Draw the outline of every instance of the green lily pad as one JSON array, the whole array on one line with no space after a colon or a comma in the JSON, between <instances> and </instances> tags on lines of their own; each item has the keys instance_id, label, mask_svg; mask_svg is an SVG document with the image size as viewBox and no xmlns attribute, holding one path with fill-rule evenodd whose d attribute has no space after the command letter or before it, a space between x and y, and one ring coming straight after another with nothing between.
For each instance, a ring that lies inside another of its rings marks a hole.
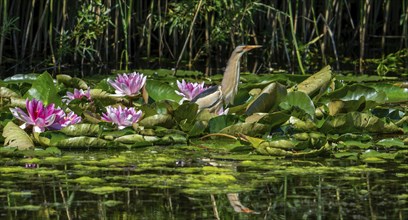
<instances>
[{"instance_id":1,"label":"green lily pad","mask_svg":"<svg viewBox=\"0 0 408 220\"><path fill-rule=\"evenodd\" d=\"M365 111L381 104L385 103L387 99L385 92L376 89L365 85L347 85L327 95L326 99L329 103L329 107L331 115L334 115L338 113L343 113L355 111Z\"/></svg>"},{"instance_id":2,"label":"green lily pad","mask_svg":"<svg viewBox=\"0 0 408 220\"><path fill-rule=\"evenodd\" d=\"M381 91L383 91L386 95L388 99L386 101L387 103L404 102L407 100L408 100L408 89L393 85L384 83L376 83L374 84L370 84L371 87L376 88L376 90Z\"/></svg>"},{"instance_id":3,"label":"green lily pad","mask_svg":"<svg viewBox=\"0 0 408 220\"><path fill-rule=\"evenodd\" d=\"M70 125L61 129L60 131L65 134L69 136L97 136L100 130L99 125L95 124L86 124L82 123L80 124Z\"/></svg>"},{"instance_id":4,"label":"green lily pad","mask_svg":"<svg viewBox=\"0 0 408 220\"><path fill-rule=\"evenodd\" d=\"M395 147L399 149L406 148L408 148L408 145L405 145L403 141L401 139L395 138L386 138L388 139L383 139L377 142L376 145L386 148L390 148Z\"/></svg>"},{"instance_id":5,"label":"green lily pad","mask_svg":"<svg viewBox=\"0 0 408 220\"><path fill-rule=\"evenodd\" d=\"M146 128L153 128L156 126L161 126L166 128L170 128L174 126L175 124L175 122L171 115L167 114L157 114L155 115L143 118L142 120L137 123L141 126L142 126Z\"/></svg>"},{"instance_id":6,"label":"green lily pad","mask_svg":"<svg viewBox=\"0 0 408 220\"><path fill-rule=\"evenodd\" d=\"M166 100L172 100L176 102L180 101L182 97L176 93L175 92L176 89L172 87L166 83L163 83L157 80L147 80L146 83L146 88L148 93L151 98L157 102L157 101Z\"/></svg>"},{"instance_id":7,"label":"green lily pad","mask_svg":"<svg viewBox=\"0 0 408 220\"><path fill-rule=\"evenodd\" d=\"M303 111L311 117L314 118L315 111L315 107L312 100L311 100L309 96L302 92L298 91L293 91L295 92L289 92L285 98L279 105L282 109L289 110L294 109L292 108L297 108Z\"/></svg>"},{"instance_id":8,"label":"green lily pad","mask_svg":"<svg viewBox=\"0 0 408 220\"><path fill-rule=\"evenodd\" d=\"M252 136L260 136L264 134L269 131L269 126L263 124L257 123L237 123L239 124L234 124L230 126L224 128L219 131L219 133L223 133L232 135L243 134L249 135Z\"/></svg>"},{"instance_id":9,"label":"green lily pad","mask_svg":"<svg viewBox=\"0 0 408 220\"><path fill-rule=\"evenodd\" d=\"M14 123L10 121L6 125L3 130L3 134L2 134L5 138L4 142L4 146L15 147L20 150L25 150L34 148L34 142L26 132L18 126L14 124Z\"/></svg>"},{"instance_id":10,"label":"green lily pad","mask_svg":"<svg viewBox=\"0 0 408 220\"><path fill-rule=\"evenodd\" d=\"M337 134L348 133L362 133L366 132L375 133L403 133L403 130L394 124L378 117L368 113L355 112L351 112L346 114L341 114L334 116L329 116L324 122L319 130L324 133L333 133Z\"/></svg>"},{"instance_id":11,"label":"green lily pad","mask_svg":"<svg viewBox=\"0 0 408 220\"><path fill-rule=\"evenodd\" d=\"M252 115L253 113L260 112L268 112L272 110L275 110L279 104L284 98L287 94L286 87L281 84L274 82L265 87L261 92L248 106L245 113L247 115Z\"/></svg>"},{"instance_id":12,"label":"green lily pad","mask_svg":"<svg viewBox=\"0 0 408 220\"><path fill-rule=\"evenodd\" d=\"M54 146L60 148L78 148L82 149L97 148L105 148L111 146L112 148L112 144L109 144L109 142L103 139L92 137L78 136L80 137L72 137L57 141L51 141L51 146Z\"/></svg>"}]
</instances>

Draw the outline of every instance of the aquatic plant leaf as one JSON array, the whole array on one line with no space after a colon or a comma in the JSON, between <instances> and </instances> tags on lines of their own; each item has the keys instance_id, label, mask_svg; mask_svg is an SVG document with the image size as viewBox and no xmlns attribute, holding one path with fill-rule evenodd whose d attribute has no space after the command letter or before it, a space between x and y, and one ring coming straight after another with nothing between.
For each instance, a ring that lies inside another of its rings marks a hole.
<instances>
[{"instance_id":1,"label":"aquatic plant leaf","mask_svg":"<svg viewBox=\"0 0 408 220\"><path fill-rule=\"evenodd\" d=\"M390 84L382 83L376 83L374 84L370 84L370 86L374 88L378 91L381 91L385 93L388 99L386 101L387 103L404 102L407 100L408 100L408 89L406 88L402 88L402 87Z\"/></svg>"},{"instance_id":2,"label":"aquatic plant leaf","mask_svg":"<svg viewBox=\"0 0 408 220\"><path fill-rule=\"evenodd\" d=\"M395 159L403 157L404 156L397 152L393 153L383 153L373 150L367 150L360 155L360 159L361 159L365 162L378 163L385 162L380 159L391 160L395 160ZM375 158L377 159L374 159Z\"/></svg>"},{"instance_id":3,"label":"aquatic plant leaf","mask_svg":"<svg viewBox=\"0 0 408 220\"><path fill-rule=\"evenodd\" d=\"M32 99L34 98L38 100L40 100L46 105L53 103L57 106L61 106L62 104L60 96L57 93L57 89L55 86L53 79L49 73L45 72L43 73L37 77L37 80L33 82L32 86L27 92L24 96L26 98Z\"/></svg>"},{"instance_id":4,"label":"aquatic plant leaf","mask_svg":"<svg viewBox=\"0 0 408 220\"><path fill-rule=\"evenodd\" d=\"M343 113L355 111L365 111L386 102L387 98L386 94L382 91L378 91L370 86L358 85L345 86L340 89L333 92L326 96L326 100L329 99L329 104L328 104L331 116L339 113Z\"/></svg>"},{"instance_id":5,"label":"aquatic plant leaf","mask_svg":"<svg viewBox=\"0 0 408 220\"><path fill-rule=\"evenodd\" d=\"M99 132L100 128L99 125L95 124L88 124L80 123L82 124L78 124L70 125L61 129L60 132L61 132L69 136L97 136Z\"/></svg>"},{"instance_id":6,"label":"aquatic plant leaf","mask_svg":"<svg viewBox=\"0 0 408 220\"><path fill-rule=\"evenodd\" d=\"M323 89L321 88L326 88L329 84L331 80L332 76L331 66L325 66L318 72L314 74L305 80L294 87L290 88L287 92L299 91L303 92L309 96L311 96L317 92L318 91Z\"/></svg>"},{"instance_id":7,"label":"aquatic plant leaf","mask_svg":"<svg viewBox=\"0 0 408 220\"><path fill-rule=\"evenodd\" d=\"M350 140L346 141L342 141L338 143L337 148L342 149L351 149L355 148L360 149L367 149L373 147L373 143L369 142L364 142L353 140Z\"/></svg>"},{"instance_id":8,"label":"aquatic plant leaf","mask_svg":"<svg viewBox=\"0 0 408 220\"><path fill-rule=\"evenodd\" d=\"M166 128L170 128L174 126L175 124L175 122L171 115L167 114L157 114L155 115L143 118L142 120L137 123L141 126L143 126L146 128L152 128L156 126L161 126Z\"/></svg>"},{"instance_id":9,"label":"aquatic plant leaf","mask_svg":"<svg viewBox=\"0 0 408 220\"><path fill-rule=\"evenodd\" d=\"M176 144L186 144L187 142L187 138L185 136L178 134L172 134L170 135L166 135L162 137L157 141L156 140L155 144L165 145Z\"/></svg>"},{"instance_id":10,"label":"aquatic plant leaf","mask_svg":"<svg viewBox=\"0 0 408 220\"><path fill-rule=\"evenodd\" d=\"M336 115L337 116L329 116L324 122L319 130L324 133L340 134L347 133L362 133L366 132L375 133L403 133L403 130L391 122L388 122L378 117L368 113L354 112L349 113Z\"/></svg>"},{"instance_id":11,"label":"aquatic plant leaf","mask_svg":"<svg viewBox=\"0 0 408 220\"><path fill-rule=\"evenodd\" d=\"M245 119L245 122L249 123L256 122L264 124L270 126L271 129L277 128L289 120L291 116L289 115L287 111L278 111L280 112L266 113L268 114L262 113L256 113L250 116Z\"/></svg>"},{"instance_id":12,"label":"aquatic plant leaf","mask_svg":"<svg viewBox=\"0 0 408 220\"><path fill-rule=\"evenodd\" d=\"M68 76L70 75L63 74L60 74L56 75L56 78L59 83L62 83L68 87L73 88L83 89L84 90L88 88L88 86L85 81L79 78Z\"/></svg>"},{"instance_id":13,"label":"aquatic plant leaf","mask_svg":"<svg viewBox=\"0 0 408 220\"><path fill-rule=\"evenodd\" d=\"M211 119L210 118L208 125L210 134L211 133L216 133L223 129L224 128L233 125L238 122L239 118L237 116L233 115L222 115L220 116L215 117Z\"/></svg>"},{"instance_id":14,"label":"aquatic plant leaf","mask_svg":"<svg viewBox=\"0 0 408 220\"><path fill-rule=\"evenodd\" d=\"M116 103L123 100L123 98L119 97L112 96L112 94L108 93L105 91L101 89L91 89L90 92L90 94L93 100L97 101L102 102L102 105L105 106L111 104Z\"/></svg>"},{"instance_id":15,"label":"aquatic plant leaf","mask_svg":"<svg viewBox=\"0 0 408 220\"><path fill-rule=\"evenodd\" d=\"M54 141L51 139L50 145L55 147L62 148L77 148L84 149L95 148L99 148L114 147L114 145L113 144L109 144L110 142L103 139L98 138L94 137L89 137L82 136L78 137L74 137L62 139L63 140Z\"/></svg>"},{"instance_id":16,"label":"aquatic plant leaf","mask_svg":"<svg viewBox=\"0 0 408 220\"><path fill-rule=\"evenodd\" d=\"M246 115L250 115L257 112L267 112L275 110L278 106L279 104L287 94L286 87L279 83L273 82L264 88L261 92L248 106L245 113Z\"/></svg>"},{"instance_id":17,"label":"aquatic plant leaf","mask_svg":"<svg viewBox=\"0 0 408 220\"><path fill-rule=\"evenodd\" d=\"M5 146L14 147L15 147L20 150L25 150L34 148L34 144L33 141L27 133L17 125L10 121L6 125L3 130L3 134L2 134L5 139L4 144Z\"/></svg>"},{"instance_id":18,"label":"aquatic plant leaf","mask_svg":"<svg viewBox=\"0 0 408 220\"><path fill-rule=\"evenodd\" d=\"M344 134L340 134L328 135L328 137L330 140L331 141L337 142L344 141L353 141L364 142L368 142L372 140L373 138L371 135L367 134L360 134L350 133L346 133Z\"/></svg>"},{"instance_id":19,"label":"aquatic plant leaf","mask_svg":"<svg viewBox=\"0 0 408 220\"><path fill-rule=\"evenodd\" d=\"M144 136L137 134L132 134L128 135L125 135L114 139L115 142L119 142L125 144L131 144L134 146L146 146L153 145L153 142L150 141L150 142L145 139ZM153 139L151 138L147 140L155 140L159 138L157 138Z\"/></svg>"},{"instance_id":20,"label":"aquatic plant leaf","mask_svg":"<svg viewBox=\"0 0 408 220\"><path fill-rule=\"evenodd\" d=\"M195 137L203 134L207 128L208 124L206 121L195 121L191 128L188 132L189 137Z\"/></svg>"},{"instance_id":21,"label":"aquatic plant leaf","mask_svg":"<svg viewBox=\"0 0 408 220\"><path fill-rule=\"evenodd\" d=\"M383 139L377 142L376 145L386 148L390 148L395 147L399 149L406 148L408 148L408 145L405 145L403 141L403 140L396 138L386 138L388 139Z\"/></svg>"},{"instance_id":22,"label":"aquatic plant leaf","mask_svg":"<svg viewBox=\"0 0 408 220\"><path fill-rule=\"evenodd\" d=\"M337 152L339 153L334 153L334 156L337 158L341 158L353 160L357 160L358 158L359 153L355 152Z\"/></svg>"},{"instance_id":23,"label":"aquatic plant leaf","mask_svg":"<svg viewBox=\"0 0 408 220\"><path fill-rule=\"evenodd\" d=\"M302 92L298 91L293 91L295 92L289 92L285 98L279 105L282 109L286 110L290 110L293 108L297 108L304 111L307 114L314 118L315 111L315 107L313 103L313 102L308 95Z\"/></svg>"},{"instance_id":24,"label":"aquatic plant leaf","mask_svg":"<svg viewBox=\"0 0 408 220\"><path fill-rule=\"evenodd\" d=\"M19 97L21 96L12 90L8 88L4 87L0 87L0 97L3 98Z\"/></svg>"},{"instance_id":25,"label":"aquatic plant leaf","mask_svg":"<svg viewBox=\"0 0 408 220\"><path fill-rule=\"evenodd\" d=\"M2 81L9 83L30 83L30 84L36 81L39 74L35 73L30 73L28 74L16 74L12 76L6 78Z\"/></svg>"},{"instance_id":26,"label":"aquatic plant leaf","mask_svg":"<svg viewBox=\"0 0 408 220\"><path fill-rule=\"evenodd\" d=\"M174 118L179 124L181 121L185 121L188 123L190 123L194 121L197 115L198 109L198 105L195 103L185 102L177 108L174 112Z\"/></svg>"},{"instance_id":27,"label":"aquatic plant leaf","mask_svg":"<svg viewBox=\"0 0 408 220\"><path fill-rule=\"evenodd\" d=\"M232 135L243 134L253 136L261 136L267 132L269 131L269 126L263 124L257 123L238 123L240 124L235 124L224 128L219 131L221 133L229 134Z\"/></svg>"},{"instance_id":28,"label":"aquatic plant leaf","mask_svg":"<svg viewBox=\"0 0 408 220\"><path fill-rule=\"evenodd\" d=\"M293 116L290 116L287 126L289 126L291 130L301 132L308 132L317 130L317 126L315 122L309 119L303 120ZM285 125L286 127L286 124Z\"/></svg>"},{"instance_id":29,"label":"aquatic plant leaf","mask_svg":"<svg viewBox=\"0 0 408 220\"><path fill-rule=\"evenodd\" d=\"M146 88L148 92L150 97L157 102L157 101L166 100L171 100L176 102L180 101L182 97L178 95L175 91L176 89L172 87L166 83L163 83L157 80L147 80L146 84Z\"/></svg>"}]
</instances>

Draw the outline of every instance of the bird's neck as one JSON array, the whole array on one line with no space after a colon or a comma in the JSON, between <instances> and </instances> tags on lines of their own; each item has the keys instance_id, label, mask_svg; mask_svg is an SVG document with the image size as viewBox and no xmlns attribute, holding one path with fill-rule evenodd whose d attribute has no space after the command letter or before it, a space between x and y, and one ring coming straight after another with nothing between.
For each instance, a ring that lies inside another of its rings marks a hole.
<instances>
[{"instance_id":1,"label":"bird's neck","mask_svg":"<svg viewBox=\"0 0 408 220\"><path fill-rule=\"evenodd\" d=\"M235 95L237 92L240 74L240 59L242 55L243 54L240 54L236 56L231 56L227 64L221 84L221 88L224 99L225 104L233 104L233 100Z\"/></svg>"}]
</instances>

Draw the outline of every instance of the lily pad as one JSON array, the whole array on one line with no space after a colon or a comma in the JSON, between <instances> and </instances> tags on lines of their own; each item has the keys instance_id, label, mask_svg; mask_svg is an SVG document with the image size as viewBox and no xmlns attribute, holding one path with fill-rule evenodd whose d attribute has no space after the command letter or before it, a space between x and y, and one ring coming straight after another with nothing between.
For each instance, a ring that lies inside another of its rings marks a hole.
<instances>
[{"instance_id":1,"label":"lily pad","mask_svg":"<svg viewBox=\"0 0 408 220\"><path fill-rule=\"evenodd\" d=\"M111 146L112 148L112 144L109 144L109 142L103 139L92 137L78 136L80 137L72 137L57 141L51 141L51 146L54 146L60 148L79 148L83 149L96 148L105 148Z\"/></svg>"},{"instance_id":2,"label":"lily pad","mask_svg":"<svg viewBox=\"0 0 408 220\"><path fill-rule=\"evenodd\" d=\"M408 145L405 145L403 141L401 139L395 138L386 138L388 139L383 139L377 142L376 145L386 148L390 148L394 147L400 149L404 148L408 148Z\"/></svg>"},{"instance_id":3,"label":"lily pad","mask_svg":"<svg viewBox=\"0 0 408 220\"><path fill-rule=\"evenodd\" d=\"M295 92L289 92L286 97L280 104L279 106L283 109L288 110L295 108L302 110L312 118L314 118L315 111L315 107L312 100L311 100L309 96L302 92L298 91L293 91Z\"/></svg>"},{"instance_id":4,"label":"lily pad","mask_svg":"<svg viewBox=\"0 0 408 220\"><path fill-rule=\"evenodd\" d=\"M76 124L74 125L70 125L61 129L60 131L65 134L69 136L97 136L100 130L99 125L95 124Z\"/></svg>"},{"instance_id":5,"label":"lily pad","mask_svg":"<svg viewBox=\"0 0 408 220\"><path fill-rule=\"evenodd\" d=\"M156 101L167 100L172 100L176 102L178 102L181 100L181 96L176 93L175 94L175 89L168 84L167 83L163 83L157 80L147 80L146 83L146 88L150 97Z\"/></svg>"},{"instance_id":6,"label":"lily pad","mask_svg":"<svg viewBox=\"0 0 408 220\"><path fill-rule=\"evenodd\" d=\"M332 133L336 134L349 133L362 133L366 132L375 133L403 133L403 130L391 122L387 122L386 120L379 118L369 113L352 112L345 114L340 114L336 116L329 116L325 121L319 130L324 133Z\"/></svg>"},{"instance_id":7,"label":"lily pad","mask_svg":"<svg viewBox=\"0 0 408 220\"><path fill-rule=\"evenodd\" d=\"M265 87L261 92L248 106L245 113L246 115L250 115L257 112L268 112L272 110L276 109L279 104L284 98L287 94L286 87L281 84L274 82Z\"/></svg>"},{"instance_id":8,"label":"lily pad","mask_svg":"<svg viewBox=\"0 0 408 220\"><path fill-rule=\"evenodd\" d=\"M14 123L10 121L6 125L3 130L3 135L5 138L4 145L7 146L11 147L15 147L20 150L25 150L34 148L34 142L26 132L18 126L14 124Z\"/></svg>"},{"instance_id":9,"label":"lily pad","mask_svg":"<svg viewBox=\"0 0 408 220\"><path fill-rule=\"evenodd\" d=\"M386 94L382 91L377 90L368 86L362 85L352 85L350 86L345 86L340 89L333 92L326 96L326 100L329 99L329 104L330 114L334 115L338 113L343 113L355 111L359 111L362 112L377 106L386 102L387 98Z\"/></svg>"}]
</instances>

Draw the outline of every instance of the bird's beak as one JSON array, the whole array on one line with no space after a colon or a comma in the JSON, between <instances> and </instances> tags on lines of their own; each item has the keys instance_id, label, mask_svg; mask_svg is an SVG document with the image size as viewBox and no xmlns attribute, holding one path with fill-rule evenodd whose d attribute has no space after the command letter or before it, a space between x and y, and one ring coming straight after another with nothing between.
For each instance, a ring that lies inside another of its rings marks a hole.
<instances>
[{"instance_id":1,"label":"bird's beak","mask_svg":"<svg viewBox=\"0 0 408 220\"><path fill-rule=\"evenodd\" d=\"M245 52L249 51L253 49L263 47L260 45L246 45L245 47L244 45L244 50Z\"/></svg>"}]
</instances>

